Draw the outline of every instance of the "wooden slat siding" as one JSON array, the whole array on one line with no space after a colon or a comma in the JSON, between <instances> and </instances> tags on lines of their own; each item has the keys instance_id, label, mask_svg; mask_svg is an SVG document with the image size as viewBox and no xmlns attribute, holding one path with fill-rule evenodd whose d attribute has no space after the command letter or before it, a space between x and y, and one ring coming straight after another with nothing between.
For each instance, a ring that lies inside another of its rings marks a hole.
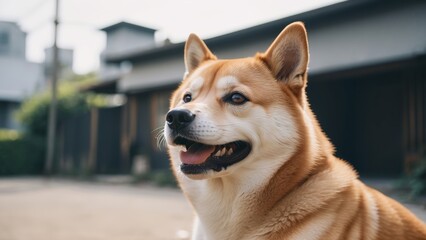
<instances>
[{"instance_id":1,"label":"wooden slat siding","mask_svg":"<svg viewBox=\"0 0 426 240\"><path fill-rule=\"evenodd\" d=\"M112 107L100 108L98 110L98 119L101 121L97 121L98 125L97 148L97 157L96 172L102 174L111 174L122 173L126 170L128 170L128 166L124 165L124 161L121 161L120 140L120 130L121 115L122 107L116 106Z\"/></svg>"},{"instance_id":2,"label":"wooden slat siding","mask_svg":"<svg viewBox=\"0 0 426 240\"><path fill-rule=\"evenodd\" d=\"M128 166L132 163L131 162L129 154L129 144L128 135L129 127L128 118L129 110L128 105L127 103L122 106L122 107L120 115L121 120L120 123L120 152L120 158L122 162L121 166ZM131 165L130 168L131 170Z\"/></svg>"},{"instance_id":3,"label":"wooden slat siding","mask_svg":"<svg viewBox=\"0 0 426 240\"><path fill-rule=\"evenodd\" d=\"M121 137L121 153L123 165L130 164L132 161L130 152L132 143L136 141L137 133L137 111L138 106L137 97L133 95L129 95L127 99L127 103L123 107L122 114Z\"/></svg>"},{"instance_id":4,"label":"wooden slat siding","mask_svg":"<svg viewBox=\"0 0 426 240\"><path fill-rule=\"evenodd\" d=\"M421 151L422 151L423 139L423 118L422 120L424 108L423 103L423 92L421 75L421 71L416 72L416 94L417 102L416 100L417 109L416 113L417 113L416 119L417 125L416 133L417 139L417 151ZM419 155L423 153L419 152Z\"/></svg>"},{"instance_id":5,"label":"wooden slat siding","mask_svg":"<svg viewBox=\"0 0 426 240\"><path fill-rule=\"evenodd\" d=\"M406 101L404 104L406 111L404 110L403 122L404 126L405 160L404 158L405 171L408 175L412 171L414 166L421 158L424 153L425 155L426 139L425 118L426 110L425 112L426 102L426 72L421 66L412 70L412 73L407 75L405 97Z\"/></svg>"},{"instance_id":6,"label":"wooden slat siding","mask_svg":"<svg viewBox=\"0 0 426 240\"><path fill-rule=\"evenodd\" d=\"M409 71L408 70L402 77L404 78L406 88L405 91L405 96L406 102L404 115L406 120L404 127L404 135L406 136L404 149L405 153L404 164L404 171L406 174L410 174L412 167L415 162L415 156L413 146L413 124L414 126L413 119L413 113L414 115L413 106L412 81Z\"/></svg>"},{"instance_id":7,"label":"wooden slat siding","mask_svg":"<svg viewBox=\"0 0 426 240\"><path fill-rule=\"evenodd\" d=\"M126 116L127 118L126 124L128 124L127 129L126 147L124 151L126 151L127 156L126 161L127 161L127 165L132 170L133 157L134 159L138 146L139 142L138 129L138 125L140 124L139 113L139 95L129 95L128 98L128 107Z\"/></svg>"},{"instance_id":8,"label":"wooden slat siding","mask_svg":"<svg viewBox=\"0 0 426 240\"><path fill-rule=\"evenodd\" d=\"M126 103L123 107L121 114L121 123L120 130L121 128L120 135L120 145L121 159L123 159L123 161L129 161L129 153L128 149L129 145L128 140L128 125L129 127L128 120L128 116L129 112L128 103Z\"/></svg>"},{"instance_id":9,"label":"wooden slat siding","mask_svg":"<svg viewBox=\"0 0 426 240\"><path fill-rule=\"evenodd\" d=\"M169 108L169 100L171 93L173 89L169 88L167 89L163 89L144 95L144 100L145 108L148 113L147 114L148 119L144 122L145 126L145 130L141 132L141 135L144 135L143 140L143 151L150 163L150 168L154 170L168 170L170 166L169 165L168 155L165 146L158 146L158 138L162 133L166 114ZM139 121L139 125L143 123L142 121Z\"/></svg>"},{"instance_id":10,"label":"wooden slat siding","mask_svg":"<svg viewBox=\"0 0 426 240\"><path fill-rule=\"evenodd\" d=\"M151 115L151 120L150 124L151 128L151 148L153 152L162 152L165 148L161 149L158 144L158 138L157 138L162 131L164 120L165 122L165 115L168 111L169 99L171 92L167 90L159 91L151 95L150 109Z\"/></svg>"},{"instance_id":11,"label":"wooden slat siding","mask_svg":"<svg viewBox=\"0 0 426 240\"><path fill-rule=\"evenodd\" d=\"M424 117L424 113L426 105L424 103L425 93L424 88L424 84L423 71L419 71L418 78L419 83L418 84L419 103L418 110L419 114L418 115L419 128L418 129L418 136L419 146L420 150L424 151L425 142L424 135L425 121Z\"/></svg>"},{"instance_id":12,"label":"wooden slat siding","mask_svg":"<svg viewBox=\"0 0 426 240\"><path fill-rule=\"evenodd\" d=\"M59 171L62 172L65 170L66 166L66 156L64 150L65 146L64 131L64 124L61 124L60 129L58 132L59 140L59 151L58 149L59 155Z\"/></svg>"},{"instance_id":13,"label":"wooden slat siding","mask_svg":"<svg viewBox=\"0 0 426 240\"><path fill-rule=\"evenodd\" d=\"M98 136L98 122L99 120L98 115L98 111L100 111L96 108L91 108L90 113L90 144L88 160L87 165L87 169L90 173L91 172L95 171L96 161L97 156Z\"/></svg>"},{"instance_id":14,"label":"wooden slat siding","mask_svg":"<svg viewBox=\"0 0 426 240\"><path fill-rule=\"evenodd\" d=\"M403 85L403 111L402 115L403 133L403 141L404 161L404 174L408 174L409 170L408 155L407 157L409 142L409 137L408 124L409 120L408 115L408 105L409 107L408 99L409 83L408 81L404 81L404 74L403 74L399 77L402 79Z\"/></svg>"},{"instance_id":15,"label":"wooden slat siding","mask_svg":"<svg viewBox=\"0 0 426 240\"><path fill-rule=\"evenodd\" d=\"M136 97L132 97L130 103L130 115L129 123L130 121L129 136L130 144L134 141L136 140L137 134L137 130L138 104Z\"/></svg>"},{"instance_id":16,"label":"wooden slat siding","mask_svg":"<svg viewBox=\"0 0 426 240\"><path fill-rule=\"evenodd\" d=\"M61 147L60 150L61 161L59 167L59 171L67 173L72 173L79 172L87 170L89 158L90 158L91 136L91 112L85 113L80 113L67 119L62 123L60 139L59 139Z\"/></svg>"},{"instance_id":17,"label":"wooden slat siding","mask_svg":"<svg viewBox=\"0 0 426 240\"><path fill-rule=\"evenodd\" d=\"M410 167L410 171L412 171L414 166L418 161L417 145L416 140L416 104L417 106L416 97L416 90L415 92L416 87L415 74L410 74L410 78L409 80L410 84L409 99L410 99L409 106L410 110L409 114L409 118L410 138L409 152L410 156Z\"/></svg>"},{"instance_id":18,"label":"wooden slat siding","mask_svg":"<svg viewBox=\"0 0 426 240\"><path fill-rule=\"evenodd\" d=\"M155 151L157 150L156 143L156 139L155 135L156 133L155 131L157 127L156 124L157 122L158 108L157 108L159 100L158 97L158 93L156 94L152 94L150 100L150 112L151 112L150 116L150 120L151 138L150 136L151 142L151 148L154 152Z\"/></svg>"},{"instance_id":19,"label":"wooden slat siding","mask_svg":"<svg viewBox=\"0 0 426 240\"><path fill-rule=\"evenodd\" d=\"M410 143L409 147L409 151L413 153L414 153L416 149L415 145L415 139L416 141L415 135L416 131L415 130L416 126L415 119L416 111L415 113L416 106L415 108L416 103L415 90L415 83L412 78L409 81L410 86L409 93L409 119L410 139L409 143ZM413 77L412 74L411 77Z\"/></svg>"},{"instance_id":20,"label":"wooden slat siding","mask_svg":"<svg viewBox=\"0 0 426 240\"><path fill-rule=\"evenodd\" d=\"M422 84L423 94L422 92L423 99L422 104L423 102L422 114L422 118L423 128L422 137L423 149L425 155L426 153L426 108L426 69L424 68L422 68L422 75L421 73Z\"/></svg>"},{"instance_id":21,"label":"wooden slat siding","mask_svg":"<svg viewBox=\"0 0 426 240\"><path fill-rule=\"evenodd\" d=\"M151 161L151 117L152 119L151 112L151 98L152 92L145 92L147 93L142 93L135 95L135 99L137 99L138 104L135 118L137 118L137 123L135 131L136 137L132 145L132 149L134 150L134 154L141 155L149 161Z\"/></svg>"}]
</instances>

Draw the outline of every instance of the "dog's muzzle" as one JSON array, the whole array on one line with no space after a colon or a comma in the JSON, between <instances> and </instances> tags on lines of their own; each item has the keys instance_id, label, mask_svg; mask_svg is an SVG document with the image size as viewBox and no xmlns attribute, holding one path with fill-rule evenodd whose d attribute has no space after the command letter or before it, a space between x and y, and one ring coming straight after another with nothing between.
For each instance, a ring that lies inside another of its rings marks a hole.
<instances>
[{"instance_id":1,"label":"dog's muzzle","mask_svg":"<svg viewBox=\"0 0 426 240\"><path fill-rule=\"evenodd\" d=\"M196 115L186 109L175 109L168 112L166 116L166 122L168 127L171 131L168 134L172 144L185 148L179 152L179 156L181 163L180 168L183 173L192 175L205 173L211 170L218 172L224 170L228 167L245 159L251 151L251 145L247 142L239 140L225 143L213 144L208 144L201 142L199 136L194 135L195 129L190 130L190 125L194 122Z\"/></svg>"}]
</instances>

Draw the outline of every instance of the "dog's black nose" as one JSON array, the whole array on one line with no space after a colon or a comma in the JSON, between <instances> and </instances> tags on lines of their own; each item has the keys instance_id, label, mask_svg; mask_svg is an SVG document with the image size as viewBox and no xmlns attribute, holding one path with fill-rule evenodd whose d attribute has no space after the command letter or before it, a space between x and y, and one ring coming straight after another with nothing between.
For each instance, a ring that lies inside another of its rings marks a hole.
<instances>
[{"instance_id":1,"label":"dog's black nose","mask_svg":"<svg viewBox=\"0 0 426 240\"><path fill-rule=\"evenodd\" d=\"M166 120L169 127L174 130L178 130L183 128L187 126L194 120L195 116L196 115L190 112L191 111L184 109L180 109L182 110L172 110L167 113Z\"/></svg>"}]
</instances>

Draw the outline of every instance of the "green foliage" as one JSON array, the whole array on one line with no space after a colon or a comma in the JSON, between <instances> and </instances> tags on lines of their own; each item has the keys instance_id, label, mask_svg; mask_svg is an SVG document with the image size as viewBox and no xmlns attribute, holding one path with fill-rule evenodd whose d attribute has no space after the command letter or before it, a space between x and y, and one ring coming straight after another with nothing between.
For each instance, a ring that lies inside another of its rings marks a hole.
<instances>
[{"instance_id":1,"label":"green foliage","mask_svg":"<svg viewBox=\"0 0 426 240\"><path fill-rule=\"evenodd\" d=\"M105 95L99 94L87 94L87 96L86 100L88 105L92 107L97 107L99 108L107 106L108 104L107 97L106 99Z\"/></svg>"},{"instance_id":2,"label":"green foliage","mask_svg":"<svg viewBox=\"0 0 426 240\"><path fill-rule=\"evenodd\" d=\"M18 118L24 125L29 133L37 135L45 135L47 131L50 96L47 92L35 96L24 103L18 113ZM67 118L76 112L83 111L87 109L87 107L84 96L75 92L75 91L67 86L66 87L60 86L58 93L57 114L57 118L58 122L62 121L62 120Z\"/></svg>"},{"instance_id":3,"label":"green foliage","mask_svg":"<svg viewBox=\"0 0 426 240\"><path fill-rule=\"evenodd\" d=\"M5 129L0 129L0 141L11 141L19 139L21 137L21 133L15 130Z\"/></svg>"},{"instance_id":4,"label":"green foliage","mask_svg":"<svg viewBox=\"0 0 426 240\"><path fill-rule=\"evenodd\" d=\"M155 185L164 187L165 186L173 187L177 187L177 183L175 177L171 171L172 170L166 169L164 170L160 170L150 171L144 174L140 175L134 177L134 181L135 183L142 182L150 182L155 184Z\"/></svg>"},{"instance_id":5,"label":"green foliage","mask_svg":"<svg viewBox=\"0 0 426 240\"><path fill-rule=\"evenodd\" d=\"M43 172L43 164L45 147L45 138L31 136L24 136L13 130L0 130L0 176L5 175L39 174Z\"/></svg>"},{"instance_id":6,"label":"green foliage","mask_svg":"<svg viewBox=\"0 0 426 240\"><path fill-rule=\"evenodd\" d=\"M417 163L412 169L413 169L408 175L404 176L398 184L399 187L402 188L408 189L410 193L410 198L414 198L422 194L426 194L426 151L420 151L424 153L423 154L421 158Z\"/></svg>"},{"instance_id":7,"label":"green foliage","mask_svg":"<svg viewBox=\"0 0 426 240\"><path fill-rule=\"evenodd\" d=\"M22 135L18 133L9 131L0 131L0 175L27 174L38 174L42 173L45 159L46 140L48 121L48 116L51 98L50 91L46 91L38 93L26 100L18 111L16 116L21 122L26 129ZM101 104L103 98L97 97L91 93L86 93L79 91L82 86L93 83L96 79L95 74L89 74L85 75L76 75L68 79L60 81L58 85L57 120L58 125L66 119L74 115L88 110L93 105L91 102L96 102L97 106ZM98 99L95 101L89 99Z\"/></svg>"},{"instance_id":8,"label":"green foliage","mask_svg":"<svg viewBox=\"0 0 426 240\"><path fill-rule=\"evenodd\" d=\"M97 81L97 77L96 73L92 72L91 73L85 74L80 75L78 74L71 75L68 79L64 79L64 82L69 82L74 83L78 85L91 84L96 82Z\"/></svg>"},{"instance_id":9,"label":"green foliage","mask_svg":"<svg viewBox=\"0 0 426 240\"><path fill-rule=\"evenodd\" d=\"M79 92L79 89L82 85L90 83L94 81L94 75L91 74L82 76L77 75L73 79L60 82L58 89L57 116L57 122L60 122L79 112L88 110L90 105L88 99L91 94ZM49 109L51 96L49 91L45 91L35 95L24 102L17 114L17 118L23 123L28 133L34 135L45 136L47 131Z\"/></svg>"}]
</instances>

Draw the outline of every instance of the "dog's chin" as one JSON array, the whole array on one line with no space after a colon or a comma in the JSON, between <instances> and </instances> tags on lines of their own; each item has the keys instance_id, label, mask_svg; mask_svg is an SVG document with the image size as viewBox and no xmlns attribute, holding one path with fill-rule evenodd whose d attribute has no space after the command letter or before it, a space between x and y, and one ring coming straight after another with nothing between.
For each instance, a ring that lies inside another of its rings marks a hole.
<instances>
[{"instance_id":1,"label":"dog's chin","mask_svg":"<svg viewBox=\"0 0 426 240\"><path fill-rule=\"evenodd\" d=\"M230 169L231 169L235 166L231 166L229 167L219 172L218 172L211 170L207 170L206 172L195 174L186 174L182 172L184 176L192 180L203 180L207 179L220 178L230 175L231 173Z\"/></svg>"},{"instance_id":2,"label":"dog's chin","mask_svg":"<svg viewBox=\"0 0 426 240\"><path fill-rule=\"evenodd\" d=\"M235 141L227 143L215 145L204 144L204 143L194 141L180 136L174 139L173 144L177 146L182 146L180 149L176 147L174 156L180 160L175 163L179 166L181 172L189 178L196 180L210 178L221 177L229 174L228 168L233 166L247 158L251 151L251 144L245 141Z\"/></svg>"}]
</instances>

